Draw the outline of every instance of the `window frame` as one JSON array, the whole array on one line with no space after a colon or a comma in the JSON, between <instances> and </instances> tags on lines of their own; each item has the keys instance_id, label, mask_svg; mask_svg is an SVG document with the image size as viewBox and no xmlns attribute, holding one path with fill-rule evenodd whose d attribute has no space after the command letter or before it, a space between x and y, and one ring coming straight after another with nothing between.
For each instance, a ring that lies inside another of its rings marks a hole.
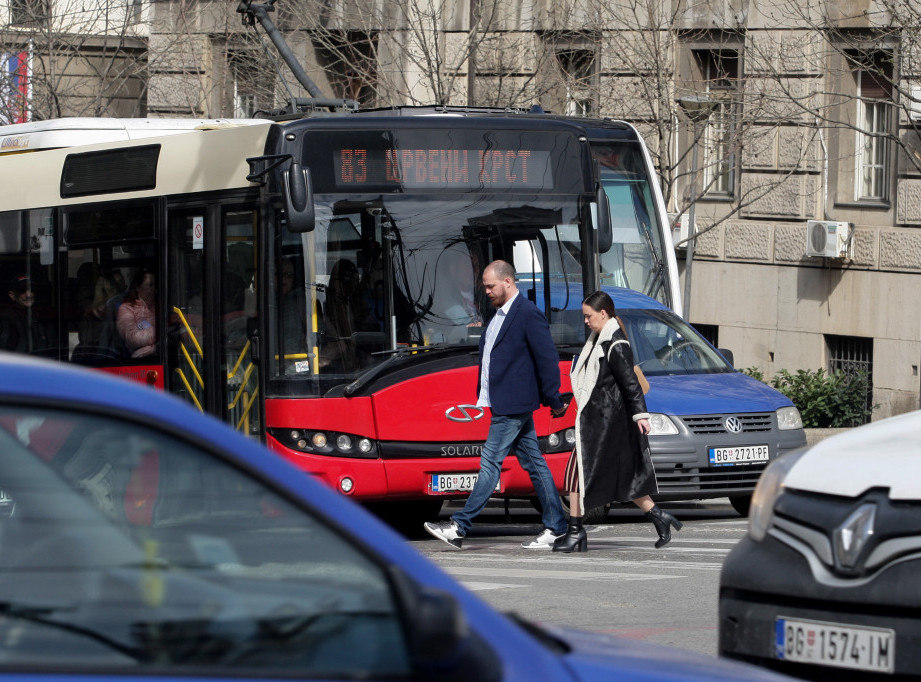
<instances>
[{"instance_id":1,"label":"window frame","mask_svg":"<svg viewBox=\"0 0 921 682\"><path fill-rule=\"evenodd\" d=\"M857 106L855 131L854 200L858 202L889 202L891 189L891 153L889 137L893 131L891 80L892 72L883 75L883 79L875 78L867 67L886 68L885 60L891 59L885 51L874 51L855 64L855 76L857 89L856 102ZM873 90L872 95L885 95L881 96L864 95L867 90Z\"/></svg>"}]
</instances>

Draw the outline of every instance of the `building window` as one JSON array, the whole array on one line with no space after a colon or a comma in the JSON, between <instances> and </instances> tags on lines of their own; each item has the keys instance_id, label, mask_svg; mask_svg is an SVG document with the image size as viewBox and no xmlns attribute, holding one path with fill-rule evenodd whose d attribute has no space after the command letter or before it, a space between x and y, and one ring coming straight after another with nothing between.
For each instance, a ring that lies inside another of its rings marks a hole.
<instances>
[{"instance_id":1,"label":"building window","mask_svg":"<svg viewBox=\"0 0 921 682\"><path fill-rule=\"evenodd\" d=\"M133 24L141 23L142 19L142 4L143 0L127 0L127 9L128 23Z\"/></svg>"},{"instance_id":2,"label":"building window","mask_svg":"<svg viewBox=\"0 0 921 682\"><path fill-rule=\"evenodd\" d=\"M857 103L855 196L855 200L885 201L889 200L889 168L890 148L889 137L892 131L892 58L888 53L878 51L868 54L852 55L857 85Z\"/></svg>"},{"instance_id":3,"label":"building window","mask_svg":"<svg viewBox=\"0 0 921 682\"><path fill-rule=\"evenodd\" d=\"M719 326L717 325L693 323L693 326L696 331L711 344L714 348L718 348L719 338Z\"/></svg>"},{"instance_id":4,"label":"building window","mask_svg":"<svg viewBox=\"0 0 921 682\"><path fill-rule=\"evenodd\" d=\"M702 188L704 194L732 196L735 179L735 152L732 141L734 134L736 102L738 90L739 68L738 52L734 50L697 50L695 55L703 81L706 95L715 105L709 118L701 141L704 152L702 166L703 183Z\"/></svg>"},{"instance_id":5,"label":"building window","mask_svg":"<svg viewBox=\"0 0 921 682\"><path fill-rule=\"evenodd\" d=\"M232 52L229 60L232 77L233 97L233 117L238 118L252 118L260 108L260 101L270 101L269 96L271 85L264 82L265 78L264 72L261 68L255 55L246 51Z\"/></svg>"},{"instance_id":6,"label":"building window","mask_svg":"<svg viewBox=\"0 0 921 682\"><path fill-rule=\"evenodd\" d=\"M868 422L870 413L873 405L872 399L873 387L873 338L830 335L825 335L828 357L828 370L830 374L840 371L852 380L861 382L865 385L856 387L865 393L866 417L850 425L855 426Z\"/></svg>"},{"instance_id":7,"label":"building window","mask_svg":"<svg viewBox=\"0 0 921 682\"><path fill-rule=\"evenodd\" d=\"M565 80L565 100L564 111L566 115L575 116L590 116L594 109L592 91L593 78L595 69L595 54L593 50L581 48L568 48L555 50L555 57Z\"/></svg>"},{"instance_id":8,"label":"building window","mask_svg":"<svg viewBox=\"0 0 921 682\"><path fill-rule=\"evenodd\" d=\"M377 59L378 53L377 34L373 32L324 30L315 32L313 36L314 47L319 64L324 69L335 97L354 100L365 106L373 106L376 101L377 79Z\"/></svg>"},{"instance_id":9,"label":"building window","mask_svg":"<svg viewBox=\"0 0 921 682\"><path fill-rule=\"evenodd\" d=\"M10 23L13 25L34 25L49 18L49 4L48 0L10 0L9 6L10 12Z\"/></svg>"}]
</instances>

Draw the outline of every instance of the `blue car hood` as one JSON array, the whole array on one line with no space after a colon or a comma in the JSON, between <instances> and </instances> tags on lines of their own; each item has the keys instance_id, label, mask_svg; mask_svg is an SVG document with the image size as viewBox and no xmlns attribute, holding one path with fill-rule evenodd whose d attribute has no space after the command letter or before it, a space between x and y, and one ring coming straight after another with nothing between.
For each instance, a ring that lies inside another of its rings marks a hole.
<instances>
[{"instance_id":1,"label":"blue car hood","mask_svg":"<svg viewBox=\"0 0 921 682\"><path fill-rule=\"evenodd\" d=\"M777 390L751 377L739 372L685 375L647 376L651 388L646 397L648 411L677 415L729 413L771 412L780 407L793 405L791 401Z\"/></svg>"},{"instance_id":2,"label":"blue car hood","mask_svg":"<svg viewBox=\"0 0 921 682\"><path fill-rule=\"evenodd\" d=\"M611 671L616 671L616 678L633 682L650 682L668 680L715 682L726 680L744 680L754 682L780 682L791 678L743 663L722 659L667 646L612 636L604 633L594 633L550 626L540 625L545 630L571 647L571 652L562 657L578 682L609 682L613 679Z\"/></svg>"}]
</instances>

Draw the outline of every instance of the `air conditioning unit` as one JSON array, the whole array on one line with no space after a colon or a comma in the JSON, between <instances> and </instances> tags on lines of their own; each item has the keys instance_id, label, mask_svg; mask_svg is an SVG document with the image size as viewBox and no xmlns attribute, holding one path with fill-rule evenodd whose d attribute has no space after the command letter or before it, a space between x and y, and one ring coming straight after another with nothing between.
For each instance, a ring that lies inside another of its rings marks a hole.
<instances>
[{"instance_id":1,"label":"air conditioning unit","mask_svg":"<svg viewBox=\"0 0 921 682\"><path fill-rule=\"evenodd\" d=\"M687 240L689 235L688 228L689 222L687 213L683 213L679 215L673 213L668 213L669 221L674 221L674 227L672 230L672 242L679 249L683 249L687 247ZM678 243L684 241L686 242L681 244ZM677 215L677 222L675 219Z\"/></svg>"},{"instance_id":2,"label":"air conditioning unit","mask_svg":"<svg viewBox=\"0 0 921 682\"><path fill-rule=\"evenodd\" d=\"M845 258L851 257L851 241L853 230L853 224L846 222L820 221L815 220L807 222L807 231L806 256L812 257Z\"/></svg>"}]
</instances>

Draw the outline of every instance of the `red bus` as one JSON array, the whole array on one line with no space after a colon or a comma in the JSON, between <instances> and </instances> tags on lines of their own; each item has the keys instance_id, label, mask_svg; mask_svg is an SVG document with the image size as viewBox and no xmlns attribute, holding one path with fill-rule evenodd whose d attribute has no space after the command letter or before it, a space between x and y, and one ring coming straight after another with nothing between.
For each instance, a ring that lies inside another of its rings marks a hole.
<instances>
[{"instance_id":1,"label":"red bus","mask_svg":"<svg viewBox=\"0 0 921 682\"><path fill-rule=\"evenodd\" d=\"M2 148L22 153L0 155L0 177L9 191L0 205L0 349L46 356L129 376L159 387L267 442L272 449L343 493L363 501L408 502L419 513L436 513L444 499L463 496L472 486L489 419L476 405L477 339L493 312L478 286L483 266L499 257L517 265L519 288L545 312L560 352L564 391L568 389L569 360L586 338L579 305L584 292L606 284L627 285L678 307L677 276L666 216L647 151L634 128L625 123L508 111L403 108L287 121L202 122L136 134L87 145L42 144L41 135L74 124L66 120L0 128ZM535 418L542 449L558 475L571 448L574 411L557 420L542 409ZM531 482L513 457L504 466L497 497L532 496Z\"/></svg>"}]
</instances>

